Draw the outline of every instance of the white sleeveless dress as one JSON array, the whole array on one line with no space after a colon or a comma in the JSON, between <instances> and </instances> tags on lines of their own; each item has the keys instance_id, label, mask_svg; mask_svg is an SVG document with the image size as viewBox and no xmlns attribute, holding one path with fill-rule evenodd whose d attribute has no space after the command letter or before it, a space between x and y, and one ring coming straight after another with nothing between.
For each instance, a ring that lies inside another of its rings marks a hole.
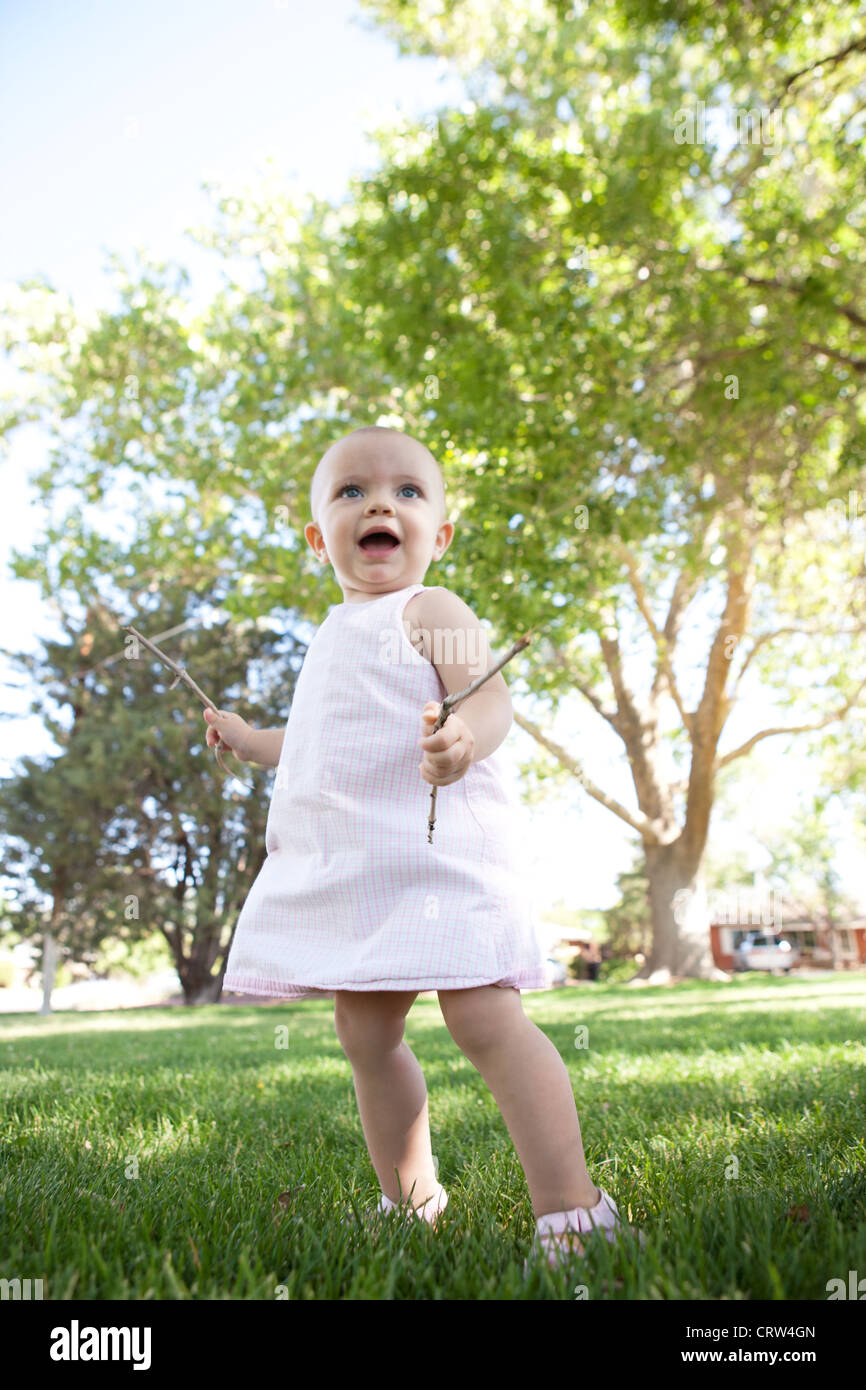
<instances>
[{"instance_id":1,"label":"white sleeveless dress","mask_svg":"<svg viewBox=\"0 0 866 1390\"><path fill-rule=\"evenodd\" d=\"M313 997L341 990L439 990L491 985L527 990L545 988L547 979L532 890L520 867L520 804L498 752L472 765L458 782L438 787L432 845L427 841L431 786L420 774L423 707L428 700L441 701L447 693L434 666L411 645L401 620L409 599L428 586L416 584L366 602L333 606L310 643L296 684L265 829L267 856L239 915L223 982L227 991L283 998Z\"/></svg>"}]
</instances>

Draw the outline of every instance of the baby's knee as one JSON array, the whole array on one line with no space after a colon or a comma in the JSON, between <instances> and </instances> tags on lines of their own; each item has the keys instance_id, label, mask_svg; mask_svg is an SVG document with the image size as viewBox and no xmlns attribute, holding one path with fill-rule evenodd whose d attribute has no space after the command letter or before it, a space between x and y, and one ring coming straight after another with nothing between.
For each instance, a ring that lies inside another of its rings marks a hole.
<instances>
[{"instance_id":1,"label":"baby's knee","mask_svg":"<svg viewBox=\"0 0 866 1390\"><path fill-rule=\"evenodd\" d=\"M493 986L481 986L462 990L443 990L439 992L439 1001L446 1027L459 1048L469 1057L483 1053L500 1044L513 1027L525 1021L519 991Z\"/></svg>"},{"instance_id":2,"label":"baby's knee","mask_svg":"<svg viewBox=\"0 0 866 1390\"><path fill-rule=\"evenodd\" d=\"M401 1002L394 998L383 997L382 992L356 991L336 991L334 1017L336 1035L348 1058L358 1061L376 1058L400 1045L404 1035L406 1009Z\"/></svg>"}]
</instances>

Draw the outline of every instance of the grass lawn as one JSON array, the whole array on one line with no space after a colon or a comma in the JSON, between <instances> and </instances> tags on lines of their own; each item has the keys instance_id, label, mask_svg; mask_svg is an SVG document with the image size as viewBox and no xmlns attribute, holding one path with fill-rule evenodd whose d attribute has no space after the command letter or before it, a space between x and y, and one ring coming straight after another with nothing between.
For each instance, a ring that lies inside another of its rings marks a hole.
<instances>
[{"instance_id":1,"label":"grass lawn","mask_svg":"<svg viewBox=\"0 0 866 1390\"><path fill-rule=\"evenodd\" d=\"M433 1146L450 1203L437 1234L424 1223L390 1223L377 1235L340 1226L350 1196L361 1209L375 1204L380 1190L365 1147L349 1067L334 1033L332 1000L248 1007L0 1015L3 1278L42 1279L45 1300L359 1299L575 1299L578 1285L592 1298L675 1300L826 1300L828 1280L866 1269L866 971L819 979L740 976L729 985L698 982L667 988L596 985L523 995L524 1010L554 1042L570 1069L590 1174L647 1235L641 1255L594 1240L588 1259L557 1275L538 1262L524 1281L522 1266L535 1227L528 1189L504 1122L483 1080L450 1040L434 995L415 1001L405 1033L427 1076ZM588 1047L575 1047L575 1025L588 1026Z\"/></svg>"}]
</instances>

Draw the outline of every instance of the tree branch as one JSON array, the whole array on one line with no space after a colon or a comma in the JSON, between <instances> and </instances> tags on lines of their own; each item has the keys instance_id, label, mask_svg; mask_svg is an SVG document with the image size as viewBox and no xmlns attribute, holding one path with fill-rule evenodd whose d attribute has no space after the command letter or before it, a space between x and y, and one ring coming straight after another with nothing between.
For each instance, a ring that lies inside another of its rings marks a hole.
<instances>
[{"instance_id":1,"label":"tree branch","mask_svg":"<svg viewBox=\"0 0 866 1390\"><path fill-rule=\"evenodd\" d=\"M631 584L640 611L655 642L658 660L657 671L652 688L655 695L659 674L663 673L667 683L669 692L676 705L685 729L691 733L691 717L684 707L678 688L669 655L667 636L659 631L649 606L645 589L639 573L636 560L630 549L618 538L615 543L615 548L625 563L628 570ZM671 614L669 613L666 628L670 625Z\"/></svg>"},{"instance_id":2,"label":"tree branch","mask_svg":"<svg viewBox=\"0 0 866 1390\"><path fill-rule=\"evenodd\" d=\"M515 722L530 734L543 747L548 751L570 772L576 777L589 795L598 801L640 834L645 843L662 844L659 832L650 820L639 813L634 815L616 800L605 793L588 777L579 764L567 751L546 735L531 721L515 710L514 715Z\"/></svg>"},{"instance_id":3,"label":"tree branch","mask_svg":"<svg viewBox=\"0 0 866 1390\"><path fill-rule=\"evenodd\" d=\"M728 578L725 608L710 649L703 692L694 716L695 730L705 741L717 737L723 726L731 701L724 696L730 658L724 652L732 637L738 642L745 630L750 594L750 585L747 570L751 563L752 551L747 541L739 538L731 544L728 553Z\"/></svg>"},{"instance_id":4,"label":"tree branch","mask_svg":"<svg viewBox=\"0 0 866 1390\"><path fill-rule=\"evenodd\" d=\"M777 637L783 635L799 634L808 635L816 633L822 633L826 631L826 624L817 623L813 625L788 626L761 635L756 639L735 679L732 694L737 692L747 667L759 649ZM862 631L862 626L849 629L837 629L835 635L856 635Z\"/></svg>"},{"instance_id":5,"label":"tree branch","mask_svg":"<svg viewBox=\"0 0 866 1390\"><path fill-rule=\"evenodd\" d=\"M737 642L746 628L751 594L751 575L754 543L743 521L732 518L732 533L727 545L728 578L725 608L710 649L703 692L694 714L691 733L692 753L683 840L685 850L691 858L699 857L705 847L712 804L712 779L718 739L731 708L731 699L724 694L730 670L729 657L725 652L732 636Z\"/></svg>"},{"instance_id":6,"label":"tree branch","mask_svg":"<svg viewBox=\"0 0 866 1390\"><path fill-rule=\"evenodd\" d=\"M824 344L817 344L804 340L804 346L833 359L848 365L858 372L866 372L866 359L851 357Z\"/></svg>"},{"instance_id":7,"label":"tree branch","mask_svg":"<svg viewBox=\"0 0 866 1390\"><path fill-rule=\"evenodd\" d=\"M774 288L798 296L802 296L803 286L780 280L776 277L760 277L752 275L736 266L723 264L716 266L705 265L700 268L711 273L720 272L744 279L747 283L763 288ZM866 328L866 320L855 309L829 301L829 307L835 312L843 316L860 328Z\"/></svg>"},{"instance_id":8,"label":"tree branch","mask_svg":"<svg viewBox=\"0 0 866 1390\"><path fill-rule=\"evenodd\" d=\"M700 583L700 576L696 573L690 574L687 569L682 569L679 574L675 583L663 632L664 636L670 647L674 645L678 637L679 628L682 618ZM705 549L706 537L701 550Z\"/></svg>"},{"instance_id":9,"label":"tree branch","mask_svg":"<svg viewBox=\"0 0 866 1390\"><path fill-rule=\"evenodd\" d=\"M605 709L601 701L586 681L576 675L561 650L557 648L553 652L553 661L565 672L573 686L585 697L599 715L616 730L616 713Z\"/></svg>"},{"instance_id":10,"label":"tree branch","mask_svg":"<svg viewBox=\"0 0 866 1390\"><path fill-rule=\"evenodd\" d=\"M632 693L627 686L622 665L618 627L612 622L598 633L603 657L612 682L617 700L617 713L611 723L626 747L639 805L643 814L649 814L652 823L660 826L665 824L665 805L667 790L662 784L652 756L656 724L654 711L649 711L649 717L639 709Z\"/></svg>"},{"instance_id":11,"label":"tree branch","mask_svg":"<svg viewBox=\"0 0 866 1390\"><path fill-rule=\"evenodd\" d=\"M853 52L866 52L866 35L854 40L845 48L816 61L788 76L784 81L777 97L772 104L772 109L776 109L793 84L806 74L828 64L835 67Z\"/></svg>"},{"instance_id":12,"label":"tree branch","mask_svg":"<svg viewBox=\"0 0 866 1390\"><path fill-rule=\"evenodd\" d=\"M797 726L771 728L760 732L753 736L745 743L714 762L714 773L739 757L744 756L760 741L768 737L783 734L796 734L820 729L843 718L853 705L860 693L866 686L866 678L841 708L833 712L822 720L814 723Z\"/></svg>"},{"instance_id":13,"label":"tree branch","mask_svg":"<svg viewBox=\"0 0 866 1390\"><path fill-rule=\"evenodd\" d=\"M638 374L645 380L651 380L664 370L681 367L684 361L689 361L701 368L714 361L745 355L764 350L769 340L765 339L742 347L729 347L706 353L683 348L683 356L656 364L641 366Z\"/></svg>"},{"instance_id":14,"label":"tree branch","mask_svg":"<svg viewBox=\"0 0 866 1390\"><path fill-rule=\"evenodd\" d=\"M205 695L183 667L176 663L131 625L122 625L128 631L160 660L164 664L175 673L176 678L168 688L173 690L180 681L186 684L206 707L218 713L216 705ZM235 779L245 786L252 786L245 779L239 778L227 768L222 760L220 747L218 743L214 749L218 764L226 775Z\"/></svg>"}]
</instances>

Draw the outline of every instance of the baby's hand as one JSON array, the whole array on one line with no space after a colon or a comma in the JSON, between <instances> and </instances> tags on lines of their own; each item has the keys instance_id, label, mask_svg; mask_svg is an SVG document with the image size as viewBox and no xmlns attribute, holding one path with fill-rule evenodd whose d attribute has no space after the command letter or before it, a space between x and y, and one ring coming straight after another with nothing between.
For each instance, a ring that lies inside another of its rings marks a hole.
<instances>
[{"instance_id":1,"label":"baby's hand","mask_svg":"<svg viewBox=\"0 0 866 1390\"><path fill-rule=\"evenodd\" d=\"M440 703L429 701L422 712L422 729L427 735L418 742L425 750L423 762L419 765L423 779L438 786L451 784L463 777L471 764L475 747L475 735L469 726L455 713L450 714L441 728L434 735L429 732L435 723L441 707Z\"/></svg>"},{"instance_id":2,"label":"baby's hand","mask_svg":"<svg viewBox=\"0 0 866 1390\"><path fill-rule=\"evenodd\" d=\"M204 717L209 726L206 735L207 746L231 751L242 762L250 761L256 731L238 714L219 711L215 712L205 707Z\"/></svg>"}]
</instances>

